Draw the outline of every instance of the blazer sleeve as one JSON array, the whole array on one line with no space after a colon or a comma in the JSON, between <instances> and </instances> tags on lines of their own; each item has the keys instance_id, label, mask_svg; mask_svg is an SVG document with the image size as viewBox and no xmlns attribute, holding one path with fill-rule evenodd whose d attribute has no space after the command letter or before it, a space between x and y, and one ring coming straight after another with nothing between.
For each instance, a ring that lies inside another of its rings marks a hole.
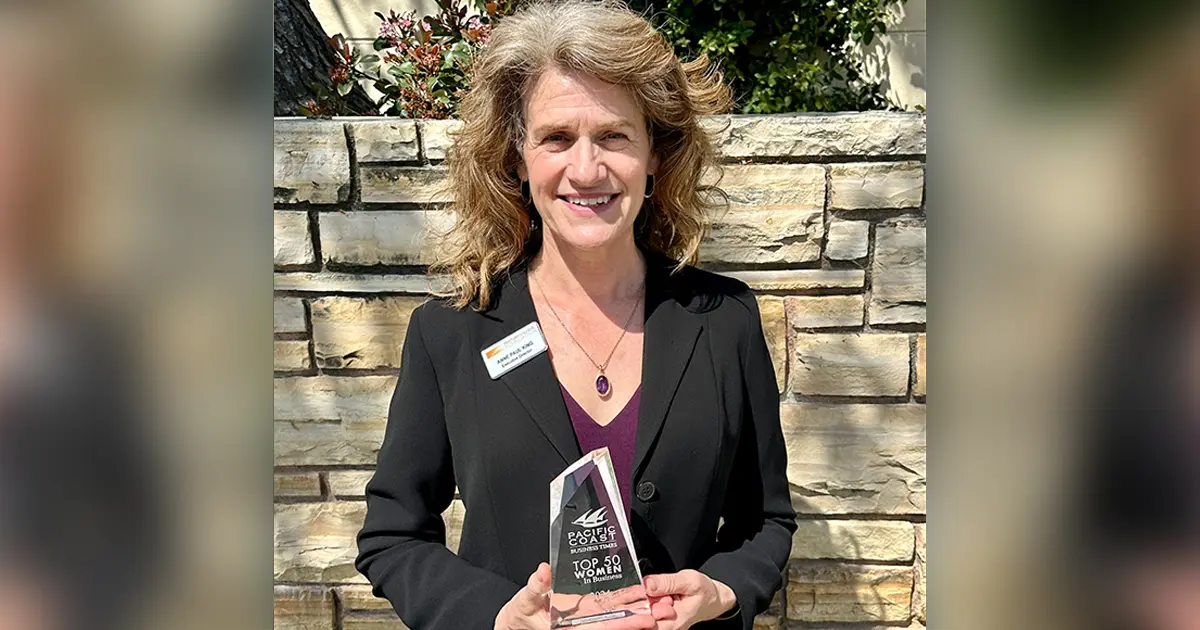
<instances>
[{"instance_id":1,"label":"blazer sleeve","mask_svg":"<svg viewBox=\"0 0 1200 630\"><path fill-rule=\"evenodd\" d=\"M714 622L712 627L752 629L755 615L765 611L775 593L782 585L782 574L789 557L796 520L786 476L787 456L780 423L779 394L755 299L748 289L745 296L738 299L745 303L752 318L742 355L746 407L734 464L722 509L723 525L718 533L718 552L699 567L702 573L729 586L735 593L741 613L727 622Z\"/></svg>"},{"instance_id":2,"label":"blazer sleeve","mask_svg":"<svg viewBox=\"0 0 1200 630\"><path fill-rule=\"evenodd\" d=\"M357 569L369 579L374 594L388 599L406 625L424 630L460 630L466 628L492 628L497 611L521 588L515 582L462 560L445 546L445 525L441 515L453 500L455 480L441 392L422 328L428 304L413 311L403 348L399 380L390 405L388 421L375 472L366 489L367 514L358 538Z\"/></svg>"}]
</instances>

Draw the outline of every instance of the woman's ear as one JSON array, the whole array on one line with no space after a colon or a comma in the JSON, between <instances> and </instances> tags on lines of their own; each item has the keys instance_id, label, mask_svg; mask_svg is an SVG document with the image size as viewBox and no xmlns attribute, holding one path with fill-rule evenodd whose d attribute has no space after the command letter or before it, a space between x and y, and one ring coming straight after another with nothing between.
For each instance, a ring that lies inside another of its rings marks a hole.
<instances>
[{"instance_id":1,"label":"woman's ear","mask_svg":"<svg viewBox=\"0 0 1200 630\"><path fill-rule=\"evenodd\" d=\"M656 174L659 164L659 158L657 154L652 153L648 165L647 174L652 175Z\"/></svg>"},{"instance_id":2,"label":"woman's ear","mask_svg":"<svg viewBox=\"0 0 1200 630\"><path fill-rule=\"evenodd\" d=\"M517 172L519 179L523 182L527 182L529 179L527 168L523 162L517 165Z\"/></svg>"}]
</instances>

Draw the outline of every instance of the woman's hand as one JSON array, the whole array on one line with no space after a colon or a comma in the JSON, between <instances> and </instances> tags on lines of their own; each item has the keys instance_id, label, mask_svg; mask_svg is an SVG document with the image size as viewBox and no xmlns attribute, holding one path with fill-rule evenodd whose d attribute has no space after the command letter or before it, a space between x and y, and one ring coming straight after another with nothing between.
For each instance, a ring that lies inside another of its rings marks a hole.
<instances>
[{"instance_id":1,"label":"woman's hand","mask_svg":"<svg viewBox=\"0 0 1200 630\"><path fill-rule=\"evenodd\" d=\"M659 619L656 630L681 630L703 621L714 619L727 613L737 605L735 594L728 586L694 570L685 570L677 573L648 576L645 580L648 594L653 601L659 598L670 597L675 619Z\"/></svg>"},{"instance_id":2,"label":"woman's hand","mask_svg":"<svg viewBox=\"0 0 1200 630\"><path fill-rule=\"evenodd\" d=\"M529 578L527 584L523 587L502 607L495 620L494 630L550 630L549 612L549 594L551 587L551 571L548 563L541 563Z\"/></svg>"}]
</instances>

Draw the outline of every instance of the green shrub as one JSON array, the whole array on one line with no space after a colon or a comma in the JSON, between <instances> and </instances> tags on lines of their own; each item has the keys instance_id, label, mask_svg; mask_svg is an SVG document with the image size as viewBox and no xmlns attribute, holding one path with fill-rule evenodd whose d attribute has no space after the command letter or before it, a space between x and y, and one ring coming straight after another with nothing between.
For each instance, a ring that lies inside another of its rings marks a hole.
<instances>
[{"instance_id":1,"label":"green shrub","mask_svg":"<svg viewBox=\"0 0 1200 630\"><path fill-rule=\"evenodd\" d=\"M631 7L644 13L670 39L680 56L694 57L702 53L719 63L734 90L739 112L762 113L883 109L889 106L877 83L865 80L861 66L849 55L848 41L868 45L886 31L886 8L895 2L879 0L775 0L745 3L733 0L631 0Z\"/></svg>"},{"instance_id":2,"label":"green shrub","mask_svg":"<svg viewBox=\"0 0 1200 630\"><path fill-rule=\"evenodd\" d=\"M465 91L468 70L477 52L488 43L494 20L512 11L512 1L472 0L477 14L468 15L468 7L459 0L435 0L438 8L436 14L419 17L413 12L398 15L393 10L387 15L375 12L380 21L379 34L373 43L374 53L364 55L348 46L340 34L333 36L331 41L339 52L339 61L329 72L339 96L327 100L326 110L340 111L340 97L346 96L355 81L368 82L383 95L376 102L378 113L403 117L444 119L453 116ZM319 104L316 113L323 113Z\"/></svg>"},{"instance_id":3,"label":"green shrub","mask_svg":"<svg viewBox=\"0 0 1200 630\"><path fill-rule=\"evenodd\" d=\"M870 45L875 37L886 32L886 7L899 0L775 0L766 2L726 0L630 0L630 6L650 18L684 59L704 54L719 64L734 91L740 113L762 113L883 109L889 106L876 83L865 80L859 63L850 55L848 42ZM376 107L381 114L420 118L447 118L455 115L472 59L487 42L493 24L520 4L520 0L469 0L479 15L469 16L462 0L436 0L437 14L418 18L414 13L377 15L382 24L374 46L376 54L361 55L336 34L331 40L339 53L339 63L329 71L338 95L322 94L304 113L313 114L346 113L340 97L348 93L354 81L368 82L383 94Z\"/></svg>"}]
</instances>

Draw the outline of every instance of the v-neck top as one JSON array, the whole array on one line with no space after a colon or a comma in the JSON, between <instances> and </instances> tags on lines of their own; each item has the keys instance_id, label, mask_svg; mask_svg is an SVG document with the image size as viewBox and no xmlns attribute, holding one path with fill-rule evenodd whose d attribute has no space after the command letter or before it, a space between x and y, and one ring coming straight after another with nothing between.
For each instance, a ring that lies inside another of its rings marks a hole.
<instances>
[{"instance_id":1,"label":"v-neck top","mask_svg":"<svg viewBox=\"0 0 1200 630\"><path fill-rule=\"evenodd\" d=\"M639 386L625 406L607 425L601 426L593 419L560 383L560 388L569 413L574 431L582 453L586 454L598 448L608 446L627 518L631 509L631 483L641 386Z\"/></svg>"}]
</instances>

